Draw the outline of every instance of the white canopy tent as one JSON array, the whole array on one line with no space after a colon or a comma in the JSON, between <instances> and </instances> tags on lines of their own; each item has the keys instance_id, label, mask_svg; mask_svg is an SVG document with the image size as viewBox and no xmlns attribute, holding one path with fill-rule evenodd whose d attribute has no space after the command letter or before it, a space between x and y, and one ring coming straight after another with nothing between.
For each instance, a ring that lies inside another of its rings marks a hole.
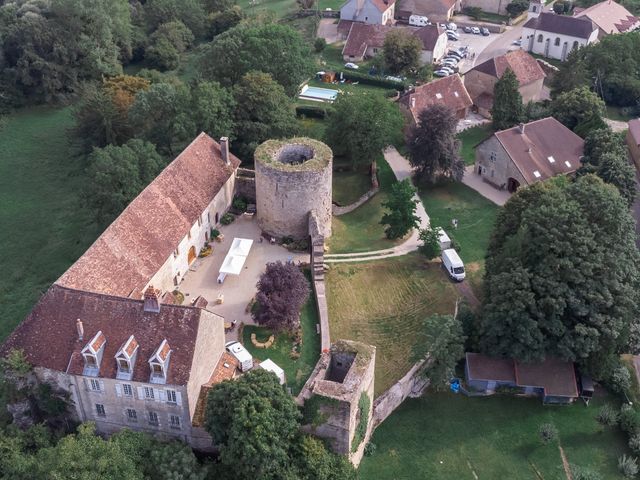
<instances>
[{"instance_id":1,"label":"white canopy tent","mask_svg":"<svg viewBox=\"0 0 640 480\"><path fill-rule=\"evenodd\" d=\"M231 247L222 264L219 272L220 274L218 278L219 283L221 284L227 274L239 275L241 272L250 250L253 243L252 239L234 238Z\"/></svg>"},{"instance_id":2,"label":"white canopy tent","mask_svg":"<svg viewBox=\"0 0 640 480\"><path fill-rule=\"evenodd\" d=\"M283 369L279 367L276 363L269 359L262 361L259 365L259 367L267 371L273 372L278 378L281 385L285 384L285 374Z\"/></svg>"}]
</instances>

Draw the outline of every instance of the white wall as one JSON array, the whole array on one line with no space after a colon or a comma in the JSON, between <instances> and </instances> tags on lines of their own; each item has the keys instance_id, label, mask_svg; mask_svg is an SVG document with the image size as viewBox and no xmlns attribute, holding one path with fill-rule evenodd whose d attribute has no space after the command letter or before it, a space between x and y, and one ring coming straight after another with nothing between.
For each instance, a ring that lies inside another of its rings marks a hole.
<instances>
[{"instance_id":1,"label":"white wall","mask_svg":"<svg viewBox=\"0 0 640 480\"><path fill-rule=\"evenodd\" d=\"M589 39L578 38L566 35L558 34L527 28L523 28L523 41L522 48L528 51L551 58L564 61L574 47L574 42L578 42L578 47L597 42L597 29L592 33ZM567 48L563 58L564 45L566 41ZM546 48L547 40L549 43L548 53L546 53ZM556 39L559 39L559 45L556 45ZM542 42L538 41L540 36L542 36Z\"/></svg>"}]
</instances>

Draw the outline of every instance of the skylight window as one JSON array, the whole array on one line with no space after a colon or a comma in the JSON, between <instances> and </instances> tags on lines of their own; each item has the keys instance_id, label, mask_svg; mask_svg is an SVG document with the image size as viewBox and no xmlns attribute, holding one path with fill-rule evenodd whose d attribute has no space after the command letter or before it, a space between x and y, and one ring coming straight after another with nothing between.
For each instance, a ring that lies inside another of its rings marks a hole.
<instances>
[{"instance_id":1,"label":"skylight window","mask_svg":"<svg viewBox=\"0 0 640 480\"><path fill-rule=\"evenodd\" d=\"M536 178L540 178L541 176L540 172L536 170L536 171L533 172L533 173Z\"/></svg>"},{"instance_id":2,"label":"skylight window","mask_svg":"<svg viewBox=\"0 0 640 480\"><path fill-rule=\"evenodd\" d=\"M553 156L550 156L549 155L548 160L551 164L555 163L555 160Z\"/></svg>"},{"instance_id":3,"label":"skylight window","mask_svg":"<svg viewBox=\"0 0 640 480\"><path fill-rule=\"evenodd\" d=\"M438 99L442 99L443 97L441 93L436 93L436 98Z\"/></svg>"},{"instance_id":4,"label":"skylight window","mask_svg":"<svg viewBox=\"0 0 640 480\"><path fill-rule=\"evenodd\" d=\"M454 95L455 97L459 97L459 95L457 91L454 91Z\"/></svg>"},{"instance_id":5,"label":"skylight window","mask_svg":"<svg viewBox=\"0 0 640 480\"><path fill-rule=\"evenodd\" d=\"M567 167L570 168L571 168L571 165L569 161L566 161L564 162Z\"/></svg>"}]
</instances>

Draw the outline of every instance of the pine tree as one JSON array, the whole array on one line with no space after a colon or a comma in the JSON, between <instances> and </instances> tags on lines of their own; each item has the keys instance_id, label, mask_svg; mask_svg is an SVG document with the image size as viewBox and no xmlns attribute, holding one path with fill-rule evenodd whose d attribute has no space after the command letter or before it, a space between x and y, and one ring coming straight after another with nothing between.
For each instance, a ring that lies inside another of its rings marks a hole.
<instances>
[{"instance_id":1,"label":"pine tree","mask_svg":"<svg viewBox=\"0 0 640 480\"><path fill-rule=\"evenodd\" d=\"M511 69L507 69L502 76L496 83L494 87L494 100L493 107L491 111L493 125L496 130L502 130L510 128L522 121L524 109L522 99L518 89L519 85L517 78Z\"/></svg>"}]
</instances>

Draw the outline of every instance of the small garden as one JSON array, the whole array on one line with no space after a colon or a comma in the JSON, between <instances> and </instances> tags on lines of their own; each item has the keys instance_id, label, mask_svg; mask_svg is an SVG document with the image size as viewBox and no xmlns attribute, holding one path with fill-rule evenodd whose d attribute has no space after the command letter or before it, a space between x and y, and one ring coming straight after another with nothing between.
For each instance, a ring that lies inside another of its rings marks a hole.
<instances>
[{"instance_id":1,"label":"small garden","mask_svg":"<svg viewBox=\"0 0 640 480\"><path fill-rule=\"evenodd\" d=\"M466 166L475 165L475 147L481 142L489 137L494 131L490 123L478 125L467 129L459 133L457 136L461 143L461 155Z\"/></svg>"}]
</instances>

